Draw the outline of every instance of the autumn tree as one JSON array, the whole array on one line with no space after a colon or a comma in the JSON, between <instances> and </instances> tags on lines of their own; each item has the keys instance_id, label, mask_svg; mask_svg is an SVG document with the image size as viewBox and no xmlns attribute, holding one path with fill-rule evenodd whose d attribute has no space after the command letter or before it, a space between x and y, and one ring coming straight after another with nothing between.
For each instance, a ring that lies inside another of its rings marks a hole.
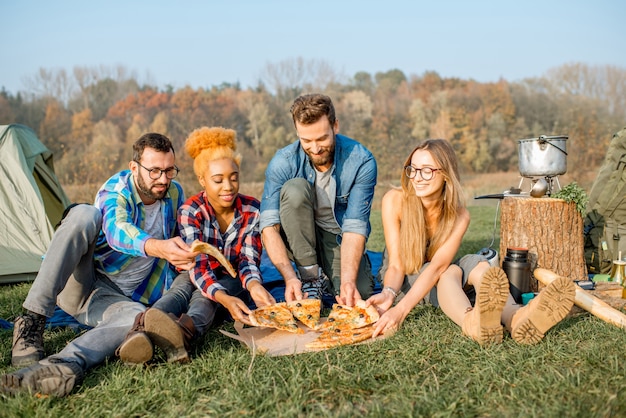
<instances>
[{"instance_id":1,"label":"autumn tree","mask_svg":"<svg viewBox=\"0 0 626 418\"><path fill-rule=\"evenodd\" d=\"M39 127L39 139L44 142L53 153L57 154L57 158L61 157L64 152L69 139L69 135L71 130L71 116L67 110L63 107L61 103L54 99L50 99L47 104L45 111L45 116Z\"/></svg>"}]
</instances>

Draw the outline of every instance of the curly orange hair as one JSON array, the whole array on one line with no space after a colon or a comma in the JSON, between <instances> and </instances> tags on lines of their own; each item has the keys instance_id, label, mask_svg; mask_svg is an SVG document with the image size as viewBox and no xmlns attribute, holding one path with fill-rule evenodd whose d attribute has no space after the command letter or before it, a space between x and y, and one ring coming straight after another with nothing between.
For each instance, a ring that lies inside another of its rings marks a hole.
<instances>
[{"instance_id":1,"label":"curly orange hair","mask_svg":"<svg viewBox=\"0 0 626 418\"><path fill-rule=\"evenodd\" d=\"M191 132L185 143L185 148L190 157L194 159L194 171L197 176L203 175L210 161L225 158L233 160L239 167L241 162L241 155L236 152L236 133L234 130L221 127L202 127Z\"/></svg>"}]
</instances>

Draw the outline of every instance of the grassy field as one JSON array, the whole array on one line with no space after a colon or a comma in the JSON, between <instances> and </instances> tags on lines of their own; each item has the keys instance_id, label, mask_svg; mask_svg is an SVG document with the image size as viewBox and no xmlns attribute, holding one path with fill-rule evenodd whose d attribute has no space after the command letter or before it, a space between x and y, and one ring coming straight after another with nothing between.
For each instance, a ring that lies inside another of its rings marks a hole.
<instances>
[{"instance_id":1,"label":"grassy field","mask_svg":"<svg viewBox=\"0 0 626 418\"><path fill-rule=\"evenodd\" d=\"M419 306L410 315L401 329L391 338L373 343L284 357L254 356L238 342L214 330L194 347L192 363L184 365L169 365L161 361L144 368L128 368L115 359L89 372L83 384L68 397L59 399L26 395L1 398L0 416L21 416L158 417L203 416L299 417L303 416L340 417L366 416L379 417L518 417L626 417L626 332L587 314L569 317L558 325L536 346L519 346L507 335L502 345L481 347L461 334L460 329L437 310L429 306ZM473 221L460 253L474 252L490 244L494 233L495 204L470 208ZM19 312L29 284L0 286L0 316L11 321ZM68 329L46 330L45 343L48 354L58 350L76 334ZM10 372L11 332L3 329L0 333L0 372ZM379 211L372 214L373 231L369 249L381 251L383 244ZM498 248L497 238L492 248Z\"/></svg>"}]
</instances>

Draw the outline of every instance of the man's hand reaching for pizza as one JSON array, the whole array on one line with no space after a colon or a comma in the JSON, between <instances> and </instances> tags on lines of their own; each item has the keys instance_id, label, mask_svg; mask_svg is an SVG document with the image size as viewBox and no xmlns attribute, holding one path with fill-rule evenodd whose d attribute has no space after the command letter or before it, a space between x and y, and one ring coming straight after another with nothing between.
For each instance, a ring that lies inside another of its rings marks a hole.
<instances>
[{"instance_id":1,"label":"man's hand reaching for pizza","mask_svg":"<svg viewBox=\"0 0 626 418\"><path fill-rule=\"evenodd\" d=\"M276 303L274 298L263 286L260 282L256 281L251 281L249 285L248 290L251 296L257 307L260 307L272 305Z\"/></svg>"},{"instance_id":2,"label":"man's hand reaching for pizza","mask_svg":"<svg viewBox=\"0 0 626 418\"><path fill-rule=\"evenodd\" d=\"M296 278L286 280L285 287L285 301L290 302L298 300L303 300L304 296L301 289L302 284L300 280Z\"/></svg>"},{"instance_id":3,"label":"man's hand reaching for pizza","mask_svg":"<svg viewBox=\"0 0 626 418\"><path fill-rule=\"evenodd\" d=\"M342 282L340 286L340 295L336 297L337 302L340 304L346 305L351 307L355 305L356 301L361 300L361 296L357 288L355 283L351 282Z\"/></svg>"}]
</instances>

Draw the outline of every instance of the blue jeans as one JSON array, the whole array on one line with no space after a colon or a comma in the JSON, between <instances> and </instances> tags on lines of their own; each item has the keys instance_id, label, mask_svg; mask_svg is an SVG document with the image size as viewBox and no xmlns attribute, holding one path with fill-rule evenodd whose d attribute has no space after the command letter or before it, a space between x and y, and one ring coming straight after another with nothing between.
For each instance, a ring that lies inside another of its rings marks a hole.
<instances>
[{"instance_id":1,"label":"blue jeans","mask_svg":"<svg viewBox=\"0 0 626 418\"><path fill-rule=\"evenodd\" d=\"M71 209L55 233L37 276L31 287L23 305L25 309L51 317L57 304L81 323L93 327L69 343L62 351L43 360L59 360L77 363L85 370L103 362L106 358L113 355L133 325L136 315L146 309L144 305L127 297L107 278L96 271L93 262L93 255L96 241L102 220L100 211L92 205L79 205Z\"/></svg>"},{"instance_id":2,"label":"blue jeans","mask_svg":"<svg viewBox=\"0 0 626 418\"><path fill-rule=\"evenodd\" d=\"M178 317L180 314L185 313L190 316L194 324L196 337L202 336L213 326L219 325L229 315L227 310L220 304L204 296L200 290L192 283L188 273L186 272L177 277L172 286L153 306L165 312L171 313ZM217 281L226 288L229 295L239 297L245 304L250 305L251 299L249 292L243 288L241 283L238 278L233 278L229 276L218 277Z\"/></svg>"}]
</instances>

